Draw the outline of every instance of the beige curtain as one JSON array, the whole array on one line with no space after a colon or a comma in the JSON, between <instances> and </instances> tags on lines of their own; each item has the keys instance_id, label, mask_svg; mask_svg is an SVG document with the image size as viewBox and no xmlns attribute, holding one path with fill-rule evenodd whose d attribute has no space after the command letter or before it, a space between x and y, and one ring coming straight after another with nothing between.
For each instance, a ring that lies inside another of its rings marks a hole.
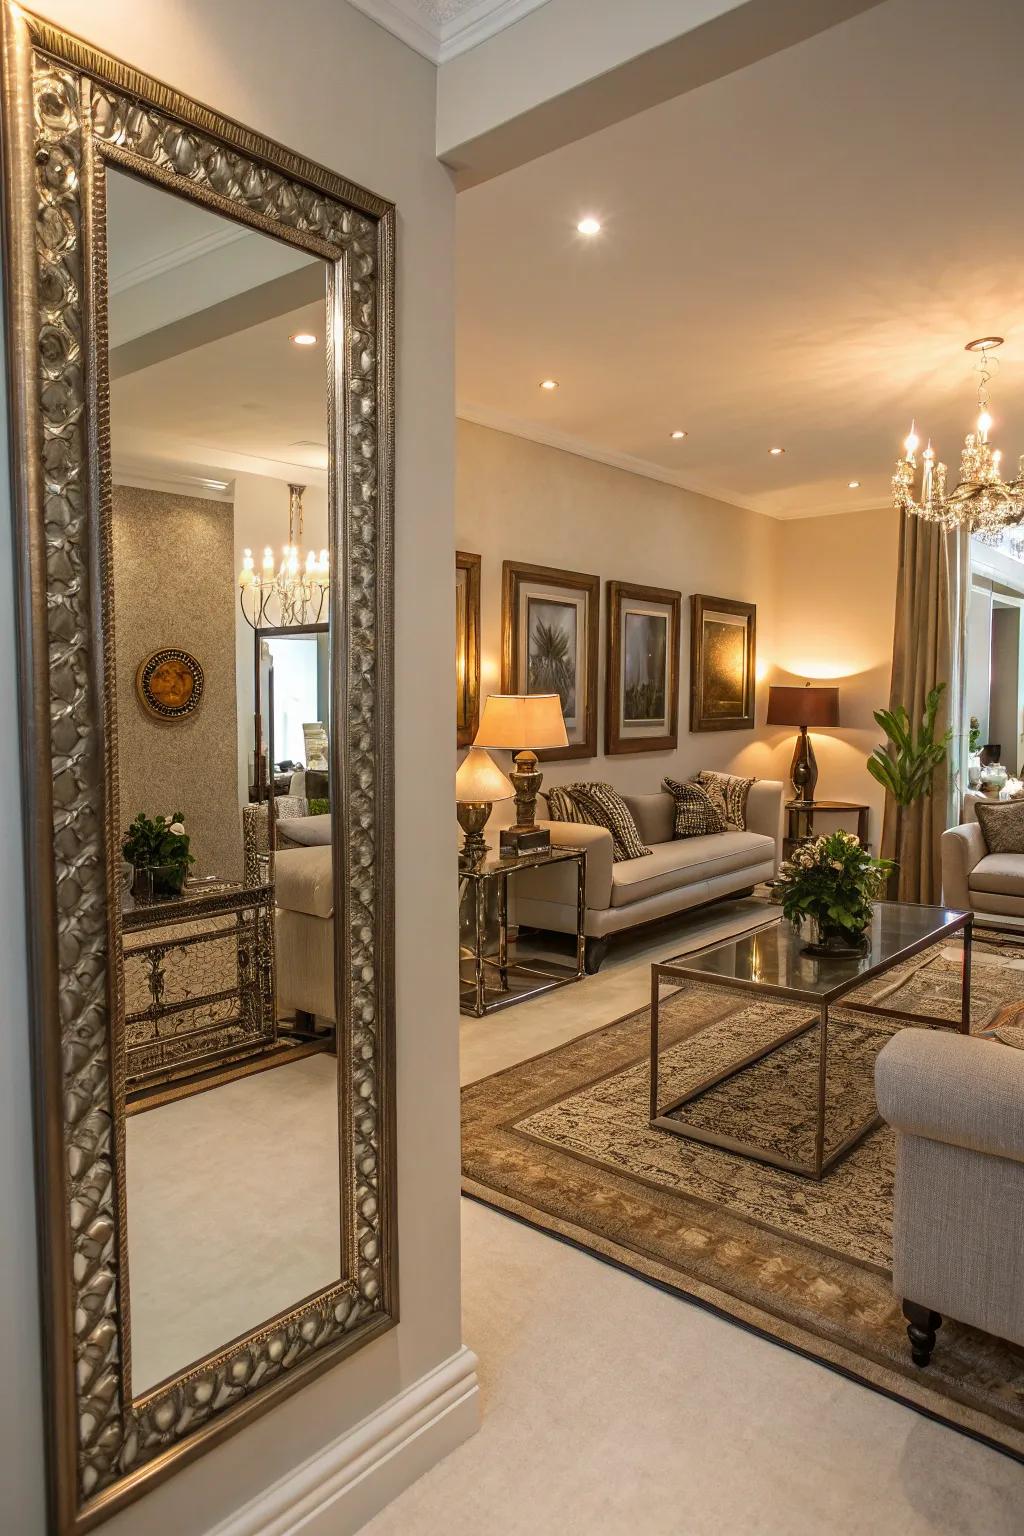
<instances>
[{"instance_id":1,"label":"beige curtain","mask_svg":"<svg viewBox=\"0 0 1024 1536\"><path fill-rule=\"evenodd\" d=\"M936 732L953 727L952 757L935 772L932 793L900 811L887 795L882 840L882 856L899 861L898 900L938 903L941 899L940 836L955 816L956 776L954 766L962 723L964 596L967 583L960 580L961 570L966 571L970 553L966 534L950 533L909 513L901 515L890 710L902 703L916 728L922 716L928 692L939 682L947 683Z\"/></svg>"}]
</instances>

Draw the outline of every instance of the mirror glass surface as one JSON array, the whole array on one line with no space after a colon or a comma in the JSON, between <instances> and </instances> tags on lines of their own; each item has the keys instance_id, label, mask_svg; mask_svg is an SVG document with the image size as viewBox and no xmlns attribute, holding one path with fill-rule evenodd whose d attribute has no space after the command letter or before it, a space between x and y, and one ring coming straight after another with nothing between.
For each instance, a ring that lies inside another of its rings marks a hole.
<instances>
[{"instance_id":1,"label":"mirror glass surface","mask_svg":"<svg viewBox=\"0 0 1024 1536\"><path fill-rule=\"evenodd\" d=\"M329 702L326 263L151 184L111 169L107 173L114 659L108 702L116 756L115 857L122 906L118 1040L126 1081L126 1194L132 1392L135 1397L342 1278L338 1082L335 1030Z\"/></svg>"}]
</instances>

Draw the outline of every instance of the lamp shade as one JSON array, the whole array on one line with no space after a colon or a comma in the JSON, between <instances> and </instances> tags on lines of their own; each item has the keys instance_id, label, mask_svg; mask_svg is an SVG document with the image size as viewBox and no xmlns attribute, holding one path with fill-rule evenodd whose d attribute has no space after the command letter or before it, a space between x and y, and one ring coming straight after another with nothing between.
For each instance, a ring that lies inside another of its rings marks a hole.
<instances>
[{"instance_id":1,"label":"lamp shade","mask_svg":"<svg viewBox=\"0 0 1024 1536\"><path fill-rule=\"evenodd\" d=\"M457 772L455 783L457 803L474 804L485 804L514 797L513 786L482 747L472 746Z\"/></svg>"},{"instance_id":2,"label":"lamp shade","mask_svg":"<svg viewBox=\"0 0 1024 1536\"><path fill-rule=\"evenodd\" d=\"M558 694L513 695L491 694L485 701L480 725L475 740L475 745L512 750L535 750L567 746L568 740Z\"/></svg>"},{"instance_id":3,"label":"lamp shade","mask_svg":"<svg viewBox=\"0 0 1024 1536\"><path fill-rule=\"evenodd\" d=\"M767 724L806 727L830 728L839 726L838 686L807 685L803 687L770 685L767 718Z\"/></svg>"}]
</instances>

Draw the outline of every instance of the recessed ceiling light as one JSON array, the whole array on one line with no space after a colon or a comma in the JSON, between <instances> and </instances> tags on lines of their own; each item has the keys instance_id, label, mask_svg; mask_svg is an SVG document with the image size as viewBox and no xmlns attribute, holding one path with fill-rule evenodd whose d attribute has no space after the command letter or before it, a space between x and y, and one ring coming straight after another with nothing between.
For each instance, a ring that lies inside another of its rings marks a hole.
<instances>
[{"instance_id":1,"label":"recessed ceiling light","mask_svg":"<svg viewBox=\"0 0 1024 1536\"><path fill-rule=\"evenodd\" d=\"M782 447L772 447L769 451L771 455L776 456L782 455L786 450Z\"/></svg>"},{"instance_id":2,"label":"recessed ceiling light","mask_svg":"<svg viewBox=\"0 0 1024 1536\"><path fill-rule=\"evenodd\" d=\"M601 224L599 220L592 216L587 216L580 220L577 225L577 229L580 234L590 237L597 235L601 229Z\"/></svg>"},{"instance_id":3,"label":"recessed ceiling light","mask_svg":"<svg viewBox=\"0 0 1024 1536\"><path fill-rule=\"evenodd\" d=\"M294 345L308 347L317 345L318 338L315 334L307 332L299 332L292 335L290 339Z\"/></svg>"},{"instance_id":4,"label":"recessed ceiling light","mask_svg":"<svg viewBox=\"0 0 1024 1536\"><path fill-rule=\"evenodd\" d=\"M546 379L541 382L540 387L544 390L549 391L553 391L559 387L557 381L553 379Z\"/></svg>"},{"instance_id":5,"label":"recessed ceiling light","mask_svg":"<svg viewBox=\"0 0 1024 1536\"><path fill-rule=\"evenodd\" d=\"M856 489L860 487L860 483L859 480L851 480L848 484L848 489Z\"/></svg>"},{"instance_id":6,"label":"recessed ceiling light","mask_svg":"<svg viewBox=\"0 0 1024 1536\"><path fill-rule=\"evenodd\" d=\"M677 429L672 431L670 435L672 439L677 440L685 438L687 434L685 430Z\"/></svg>"}]
</instances>

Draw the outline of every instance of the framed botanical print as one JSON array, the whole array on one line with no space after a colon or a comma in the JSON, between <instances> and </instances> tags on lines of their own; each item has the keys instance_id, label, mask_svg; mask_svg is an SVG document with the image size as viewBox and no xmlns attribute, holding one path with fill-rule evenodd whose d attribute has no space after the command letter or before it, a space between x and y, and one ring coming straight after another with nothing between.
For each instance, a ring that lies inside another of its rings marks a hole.
<instances>
[{"instance_id":1,"label":"framed botanical print","mask_svg":"<svg viewBox=\"0 0 1024 1536\"><path fill-rule=\"evenodd\" d=\"M605 750L608 755L674 749L678 741L679 658L681 637L681 593L675 591L613 581L607 582L607 626Z\"/></svg>"},{"instance_id":2,"label":"framed botanical print","mask_svg":"<svg viewBox=\"0 0 1024 1536\"><path fill-rule=\"evenodd\" d=\"M561 702L569 746L537 752L541 760L594 757L597 749L597 695L600 589L600 577L559 569L505 561L503 565L502 628L503 633L502 690L511 693L558 693Z\"/></svg>"},{"instance_id":3,"label":"framed botanical print","mask_svg":"<svg viewBox=\"0 0 1024 1536\"><path fill-rule=\"evenodd\" d=\"M481 555L458 551L455 558L456 570L456 691L457 747L471 746L479 725L480 693L480 637Z\"/></svg>"},{"instance_id":4,"label":"framed botanical print","mask_svg":"<svg viewBox=\"0 0 1024 1536\"><path fill-rule=\"evenodd\" d=\"M691 620L690 730L694 732L733 729L751 729L754 725L756 634L756 606L750 603L695 594L691 599Z\"/></svg>"}]
</instances>

